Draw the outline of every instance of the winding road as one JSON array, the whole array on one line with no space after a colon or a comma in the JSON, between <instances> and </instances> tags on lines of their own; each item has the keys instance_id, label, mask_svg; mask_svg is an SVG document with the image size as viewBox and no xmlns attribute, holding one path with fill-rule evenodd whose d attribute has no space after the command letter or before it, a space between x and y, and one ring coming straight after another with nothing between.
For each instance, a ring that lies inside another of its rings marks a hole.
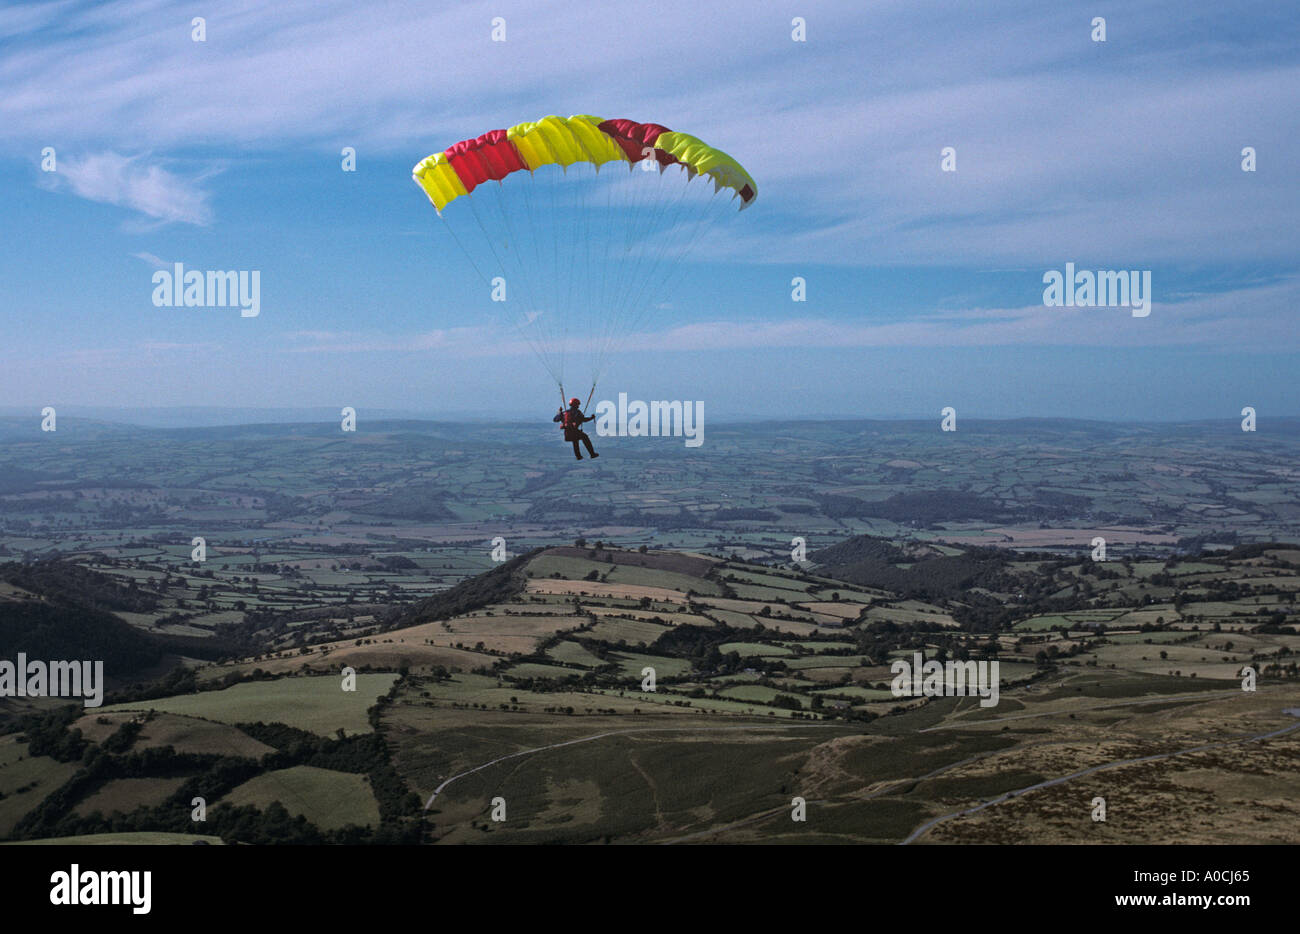
<instances>
[{"instance_id":1,"label":"winding road","mask_svg":"<svg viewBox=\"0 0 1300 934\"><path fill-rule=\"evenodd\" d=\"M435 789L423 807L427 811L439 794L447 787L459 779L483 770L504 761L545 751L593 741L612 736L652 732L689 732L693 733L756 730L810 729L843 728L844 724L830 723L801 724L756 723L748 725L721 727L646 727L602 732L597 734L524 750L502 756L446 779Z\"/></svg>"}]
</instances>

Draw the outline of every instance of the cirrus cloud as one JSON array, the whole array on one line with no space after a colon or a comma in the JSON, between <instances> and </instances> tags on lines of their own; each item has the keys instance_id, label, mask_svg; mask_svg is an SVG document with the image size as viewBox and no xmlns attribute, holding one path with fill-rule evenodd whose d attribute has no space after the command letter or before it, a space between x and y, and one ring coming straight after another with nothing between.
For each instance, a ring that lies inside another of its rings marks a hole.
<instances>
[{"instance_id":1,"label":"cirrus cloud","mask_svg":"<svg viewBox=\"0 0 1300 934\"><path fill-rule=\"evenodd\" d=\"M199 186L209 173L189 178L176 174L142 156L124 156L111 150L62 161L54 185L85 199L125 208L144 216L156 225L179 223L207 226L213 219L209 193Z\"/></svg>"}]
</instances>

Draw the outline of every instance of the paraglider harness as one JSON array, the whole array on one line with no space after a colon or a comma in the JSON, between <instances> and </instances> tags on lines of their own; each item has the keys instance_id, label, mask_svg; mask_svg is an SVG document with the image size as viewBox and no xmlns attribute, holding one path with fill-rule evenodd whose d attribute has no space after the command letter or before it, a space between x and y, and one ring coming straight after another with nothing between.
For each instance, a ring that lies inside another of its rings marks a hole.
<instances>
[{"instance_id":1,"label":"paraglider harness","mask_svg":"<svg viewBox=\"0 0 1300 934\"><path fill-rule=\"evenodd\" d=\"M578 441L582 432L582 424L590 419L584 417L581 410L576 410L566 404L562 408L559 423L564 432L564 441ZM594 383L586 403L589 405L595 389ZM564 393L562 385L560 388L562 403L564 402Z\"/></svg>"},{"instance_id":2,"label":"paraglider harness","mask_svg":"<svg viewBox=\"0 0 1300 934\"><path fill-rule=\"evenodd\" d=\"M566 436L566 440L574 440L574 438L569 437L570 433L576 434L584 420L581 412L571 408L564 411L561 418L561 427L565 430Z\"/></svg>"}]
</instances>

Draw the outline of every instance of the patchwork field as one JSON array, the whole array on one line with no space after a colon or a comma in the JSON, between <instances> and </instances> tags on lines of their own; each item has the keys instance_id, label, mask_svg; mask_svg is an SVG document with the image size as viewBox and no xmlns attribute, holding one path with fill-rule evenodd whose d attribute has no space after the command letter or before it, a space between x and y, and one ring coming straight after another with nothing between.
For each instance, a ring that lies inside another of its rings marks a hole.
<instances>
[{"instance_id":1,"label":"patchwork field","mask_svg":"<svg viewBox=\"0 0 1300 934\"><path fill-rule=\"evenodd\" d=\"M716 547L691 530L668 530L691 554L634 539L635 525L602 524L586 533L626 539L528 549L511 540L506 562L473 556L503 512L456 502L457 536L421 546L416 525L365 525L340 501L315 525L285 517L284 535L255 548L213 547L211 566L199 567L181 543L128 538L97 546L88 578L66 567L10 570L0 601L38 605L48 572L70 592L84 590L126 632L175 637L141 677L114 684L115 699L99 709L13 708L10 732L0 736L0 834L38 842L87 835L142 842L192 841L176 799L205 796L215 838L244 843L654 843L1300 842L1288 784L1299 763L1300 641L1295 610L1300 548L1276 545L1143 554L1116 541L1116 559L1097 563L1080 553L979 548L990 528L976 521L918 523L896 538L843 535L853 525L889 526L844 481L808 502L841 518L790 512L797 521L821 522L826 545L798 563L774 533ZM998 661L998 695L897 690L895 665ZM209 507L235 524L266 510L265 504L232 489ZM1035 489L989 475L974 496L1034 499ZM387 488L335 495L391 521ZM1016 529L1007 535L1087 541L1085 528ZM890 456L890 471L938 471L927 458ZM633 491L615 500L645 510L666 508ZM1108 821L1093 822L1090 801L1106 797ZM356 668L356 692L341 691L343 667ZM1110 521L1105 528L1137 535L1140 525ZM516 498L514 519L534 509Z\"/></svg>"},{"instance_id":2,"label":"patchwork field","mask_svg":"<svg viewBox=\"0 0 1300 934\"><path fill-rule=\"evenodd\" d=\"M340 730L346 733L363 733L371 731L366 712L377 698L389 690L398 677L394 674L357 674L355 692L342 691L341 678L325 676L304 677L238 684L224 690L104 707L104 712L153 710L183 716L200 717L228 724L271 720L327 736Z\"/></svg>"}]
</instances>

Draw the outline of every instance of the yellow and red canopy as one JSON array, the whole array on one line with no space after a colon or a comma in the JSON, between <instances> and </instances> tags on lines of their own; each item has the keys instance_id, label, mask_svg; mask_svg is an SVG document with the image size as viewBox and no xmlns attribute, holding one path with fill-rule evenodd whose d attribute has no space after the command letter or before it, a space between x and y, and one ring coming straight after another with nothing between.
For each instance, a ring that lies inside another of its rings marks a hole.
<instances>
[{"instance_id":1,"label":"yellow and red canopy","mask_svg":"<svg viewBox=\"0 0 1300 934\"><path fill-rule=\"evenodd\" d=\"M688 134L670 131L664 126L621 119L605 120L588 114L565 117L552 116L464 140L419 162L413 170L413 178L422 187L439 212L458 197L468 194L484 181L499 180L516 171L533 171L545 165L569 166L584 161L598 167L613 160L633 163L652 157L662 165L681 164L690 172L711 177L717 189L730 188L741 198L741 210L756 198L756 184L742 166L729 155Z\"/></svg>"}]
</instances>

